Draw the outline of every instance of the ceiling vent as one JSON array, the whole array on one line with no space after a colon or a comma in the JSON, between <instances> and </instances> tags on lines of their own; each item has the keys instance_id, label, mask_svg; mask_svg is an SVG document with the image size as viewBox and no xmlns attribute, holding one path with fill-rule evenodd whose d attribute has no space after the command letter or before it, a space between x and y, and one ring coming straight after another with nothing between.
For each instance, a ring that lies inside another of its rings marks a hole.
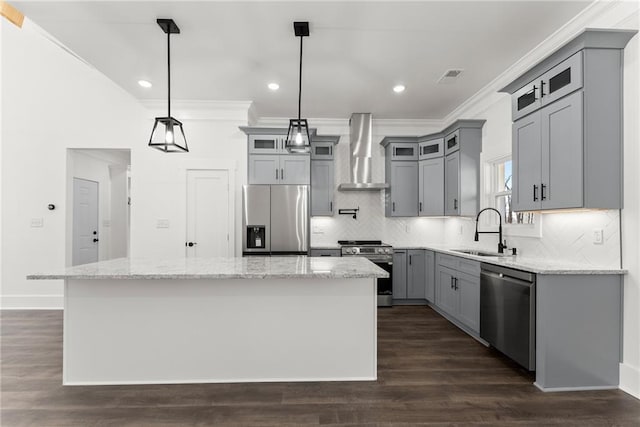
<instances>
[{"instance_id":1,"label":"ceiling vent","mask_svg":"<svg viewBox=\"0 0 640 427\"><path fill-rule=\"evenodd\" d=\"M463 71L462 69L449 69L438 79L438 83L441 84L453 83L457 80Z\"/></svg>"}]
</instances>

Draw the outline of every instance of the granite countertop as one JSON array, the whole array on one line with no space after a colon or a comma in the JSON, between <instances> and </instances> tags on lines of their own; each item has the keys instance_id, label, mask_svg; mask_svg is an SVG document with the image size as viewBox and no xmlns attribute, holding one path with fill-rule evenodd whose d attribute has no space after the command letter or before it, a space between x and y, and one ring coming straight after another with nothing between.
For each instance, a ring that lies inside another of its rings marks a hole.
<instances>
[{"instance_id":1,"label":"granite countertop","mask_svg":"<svg viewBox=\"0 0 640 427\"><path fill-rule=\"evenodd\" d=\"M313 278L338 279L365 278L388 278L388 273L367 259L359 257L323 257L291 256L277 257L253 256L251 257L219 258L183 258L159 260L153 259L136 259L122 258L59 269L48 272L28 275L28 280L51 279L214 279Z\"/></svg>"},{"instance_id":2,"label":"granite countertop","mask_svg":"<svg viewBox=\"0 0 640 427\"><path fill-rule=\"evenodd\" d=\"M616 268L599 267L583 263L560 261L510 255L497 257L489 256L481 256L462 253L452 250L451 245L429 244L421 246L402 246L394 247L394 249L425 249L482 262L495 265L522 270L538 274L567 274L571 275L590 274L626 274L628 270ZM478 248L456 247L452 249L473 250L483 250Z\"/></svg>"}]
</instances>

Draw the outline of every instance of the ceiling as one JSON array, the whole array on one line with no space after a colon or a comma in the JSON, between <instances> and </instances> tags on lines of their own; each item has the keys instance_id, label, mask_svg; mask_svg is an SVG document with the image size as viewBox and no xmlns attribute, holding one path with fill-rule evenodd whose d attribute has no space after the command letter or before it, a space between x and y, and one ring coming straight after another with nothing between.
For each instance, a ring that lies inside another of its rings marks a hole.
<instances>
[{"instance_id":1,"label":"ceiling","mask_svg":"<svg viewBox=\"0 0 640 427\"><path fill-rule=\"evenodd\" d=\"M442 1L409 2L389 1L292 2L130 1L124 2L12 1L25 15L139 100L166 99L166 36L155 22L156 18L174 18L182 33L171 37L172 77L172 99L191 100L254 101L257 117L287 117L296 115L297 102L299 39L293 35L292 21L310 21L310 37L304 39L302 116L318 118L346 118L353 112L372 112L376 118L441 119L585 8L591 1ZM449 67L465 70L454 83L438 84L438 80ZM136 84L140 78L154 83L150 90ZM407 90L400 94L393 93L392 87L401 82ZM274 93L266 87L269 82L278 82L281 88Z\"/></svg>"}]
</instances>

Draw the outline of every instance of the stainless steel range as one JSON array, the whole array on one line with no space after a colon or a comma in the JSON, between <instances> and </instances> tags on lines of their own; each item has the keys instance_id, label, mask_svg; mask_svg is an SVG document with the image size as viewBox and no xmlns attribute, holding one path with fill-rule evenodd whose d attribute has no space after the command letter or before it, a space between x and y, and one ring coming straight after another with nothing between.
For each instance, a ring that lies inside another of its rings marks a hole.
<instances>
[{"instance_id":1,"label":"stainless steel range","mask_svg":"<svg viewBox=\"0 0 640 427\"><path fill-rule=\"evenodd\" d=\"M393 291L392 283L393 265L393 247L378 240L339 240L338 242L341 246L341 254L343 257L348 256L360 256L368 259L389 273L389 279L377 279L378 307L391 307Z\"/></svg>"}]
</instances>

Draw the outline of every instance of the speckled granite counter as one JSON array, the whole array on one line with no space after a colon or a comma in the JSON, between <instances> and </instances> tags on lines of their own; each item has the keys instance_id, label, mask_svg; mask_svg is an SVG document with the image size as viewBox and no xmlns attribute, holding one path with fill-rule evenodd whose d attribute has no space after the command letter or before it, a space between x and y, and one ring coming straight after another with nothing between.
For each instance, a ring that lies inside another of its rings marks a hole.
<instances>
[{"instance_id":1,"label":"speckled granite counter","mask_svg":"<svg viewBox=\"0 0 640 427\"><path fill-rule=\"evenodd\" d=\"M28 275L26 279L113 279L117 280L138 279L228 279L303 278L338 279L365 278L386 278L389 274L365 258L353 257L340 257L316 258L303 256L271 257L254 256L239 258L185 258L165 260L139 259L122 258L66 268L55 271Z\"/></svg>"},{"instance_id":2,"label":"speckled granite counter","mask_svg":"<svg viewBox=\"0 0 640 427\"><path fill-rule=\"evenodd\" d=\"M586 264L572 262L540 259L527 257L506 255L507 256L480 256L458 252L451 249L474 250L483 250L479 248L459 247L452 248L448 245L429 244L422 246L400 246L394 249L424 249L464 258L500 266L527 271L538 274L561 275L592 275L597 274L601 275L622 274L626 274L628 270L593 266Z\"/></svg>"}]
</instances>

